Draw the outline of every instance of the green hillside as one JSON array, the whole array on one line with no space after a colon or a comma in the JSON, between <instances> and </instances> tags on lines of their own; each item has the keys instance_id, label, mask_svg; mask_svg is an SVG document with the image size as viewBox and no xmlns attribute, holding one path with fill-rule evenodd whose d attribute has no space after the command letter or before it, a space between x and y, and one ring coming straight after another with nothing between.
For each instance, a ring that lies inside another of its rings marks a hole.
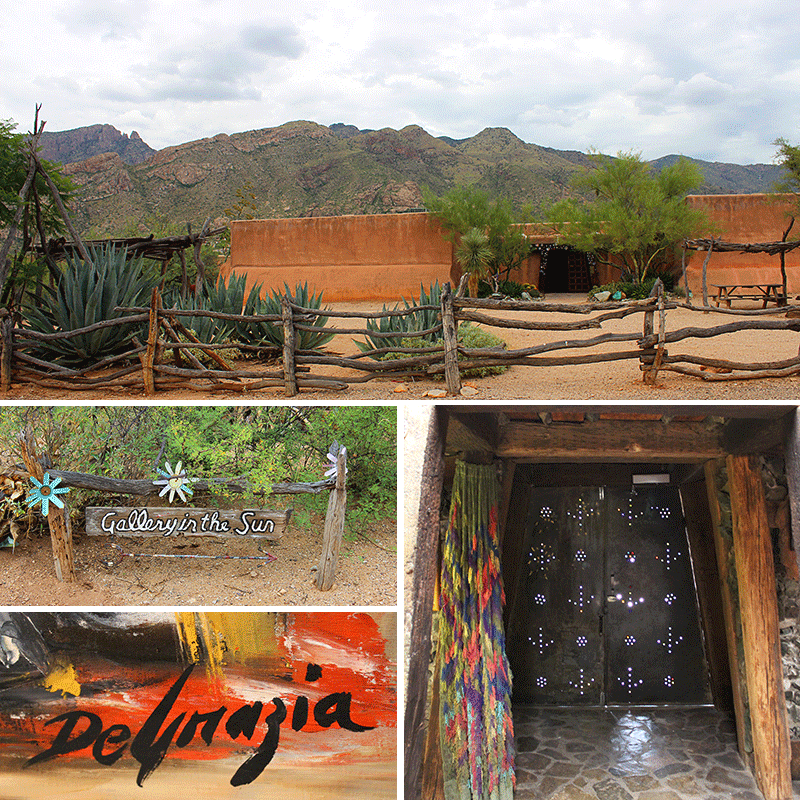
<instances>
[{"instance_id":1,"label":"green hillside","mask_svg":"<svg viewBox=\"0 0 800 800\"><path fill-rule=\"evenodd\" d=\"M588 164L585 154L542 147L524 142L506 128L488 128L467 139L435 138L415 124L401 129L361 130L343 123L328 127L304 120L275 127L203 139L163 149L138 164L126 163L118 152L90 154L84 160L66 164L64 168L81 187L74 209L80 231L97 235L131 235L141 231L163 231L184 228L188 220L197 228L209 215L218 227L232 217L263 218L352 214L397 213L422 209L421 187L426 185L439 194L460 183L474 183L493 194L510 198L514 204L537 207L568 194L570 178ZM706 176L705 193L745 193L770 190L778 176L779 167L764 165L745 166L697 162ZM678 157L668 156L653 163L657 167Z\"/></svg>"}]
</instances>

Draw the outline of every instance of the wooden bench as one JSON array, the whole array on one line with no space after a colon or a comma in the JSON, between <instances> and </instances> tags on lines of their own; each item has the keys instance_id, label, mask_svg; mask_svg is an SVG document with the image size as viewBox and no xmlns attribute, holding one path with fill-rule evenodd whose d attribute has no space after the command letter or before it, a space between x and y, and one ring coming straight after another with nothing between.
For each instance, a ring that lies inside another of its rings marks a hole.
<instances>
[{"instance_id":1,"label":"wooden bench","mask_svg":"<svg viewBox=\"0 0 800 800\"><path fill-rule=\"evenodd\" d=\"M766 308L769 302L774 302L777 306L786 305L787 299L782 290L782 284L730 284L726 285L712 284L716 291L714 299L718 308L723 301L729 309L733 299L761 300L762 308Z\"/></svg>"}]
</instances>

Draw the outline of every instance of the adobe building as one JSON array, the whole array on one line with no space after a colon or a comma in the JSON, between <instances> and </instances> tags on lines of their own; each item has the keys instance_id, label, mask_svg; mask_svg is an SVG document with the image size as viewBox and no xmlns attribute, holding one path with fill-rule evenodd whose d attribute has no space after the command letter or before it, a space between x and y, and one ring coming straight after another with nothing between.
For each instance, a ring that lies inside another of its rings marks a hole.
<instances>
[{"instance_id":1,"label":"adobe building","mask_svg":"<svg viewBox=\"0 0 800 800\"><path fill-rule=\"evenodd\" d=\"M416 426L406 428L406 572L412 576L407 587L406 798L671 797L732 797L786 800L792 796L792 756L800 747L800 586L796 546L800 541L800 415L792 406L448 406L414 409Z\"/></svg>"},{"instance_id":2,"label":"adobe building","mask_svg":"<svg viewBox=\"0 0 800 800\"><path fill-rule=\"evenodd\" d=\"M458 283L461 272L454 258L453 245L443 237L440 229L427 213L418 213L232 221L231 226L231 252L221 274L246 273L248 289L259 282L268 292L307 282L312 291L323 291L326 302L371 301L393 303L419 295L421 285L427 288L436 281ZM560 244L544 223L524 226L535 251L512 277L516 282L533 285L545 294L565 292L581 293L619 278L619 270L595 262L591 256ZM725 241L745 243L780 241L788 224L795 199L789 196L760 194L689 196L687 202L707 212L712 228L701 236L714 235ZM708 268L708 283L741 284L780 283L779 258L765 254L717 253L712 255ZM686 264L691 291L698 296L701 292L701 273L705 252L688 251ZM800 253L793 251L786 256L789 292L800 292ZM800 238L800 222L793 233Z\"/></svg>"}]
</instances>

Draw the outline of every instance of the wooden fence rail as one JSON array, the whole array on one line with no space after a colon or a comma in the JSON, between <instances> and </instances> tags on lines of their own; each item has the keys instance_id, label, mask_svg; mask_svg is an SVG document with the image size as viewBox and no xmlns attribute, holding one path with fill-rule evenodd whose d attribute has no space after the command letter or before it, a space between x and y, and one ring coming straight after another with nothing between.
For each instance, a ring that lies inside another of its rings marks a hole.
<instances>
[{"instance_id":1,"label":"wooden fence rail","mask_svg":"<svg viewBox=\"0 0 800 800\"><path fill-rule=\"evenodd\" d=\"M778 309L733 309L694 305L667 298L659 280L651 296L643 300L570 304L459 297L446 283L439 304L369 312L306 309L284 296L280 314L249 316L210 311L163 308L156 289L149 306L116 309L122 316L74 331L41 333L15 326L7 313L0 316L0 389L7 392L13 382L64 390L126 388L141 389L149 397L160 391L181 390L251 392L269 388L282 389L287 397L309 389L339 390L380 377L444 377L448 393L458 394L463 371L496 366L566 366L638 359L644 382L655 382L660 371L672 371L708 380L735 380L785 376L800 373L800 357L750 362L668 352L668 345L744 331L800 331L800 306L783 306ZM144 342L134 335L125 351L78 368L50 362L31 353L43 342L64 340L104 328L137 324ZM283 332L283 346L267 343L202 343L181 319L207 317L228 322L255 323L270 322ZM595 336L557 338L520 349L464 347L457 339L462 322L502 329L563 333L599 330ZM346 355L298 347L302 332L362 336L372 345ZM697 313L736 316L736 320L716 325L667 329L669 313L677 308ZM422 330L380 330L381 320L419 315L437 311L438 322ZM641 314L641 332L601 332L605 324ZM226 355L237 348L243 353L254 353L271 358L273 364L230 364ZM362 319L365 326L340 327L314 324L319 315L337 320ZM341 374L314 374L315 366L349 371ZM511 319L501 314L508 311L523 312L526 318ZM401 341L427 338L419 348ZM623 345L612 352L602 347L610 344Z\"/></svg>"}]
</instances>

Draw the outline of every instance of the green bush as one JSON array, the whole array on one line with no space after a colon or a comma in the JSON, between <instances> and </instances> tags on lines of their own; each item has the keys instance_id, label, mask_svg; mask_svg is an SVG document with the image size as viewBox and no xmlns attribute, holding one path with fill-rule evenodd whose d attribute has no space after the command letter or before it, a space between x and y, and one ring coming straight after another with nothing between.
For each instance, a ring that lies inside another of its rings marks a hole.
<instances>
[{"instance_id":1,"label":"green bush","mask_svg":"<svg viewBox=\"0 0 800 800\"><path fill-rule=\"evenodd\" d=\"M672 272L664 272L654 274L647 278L641 283L637 284L625 281L618 281L609 283L602 286L592 288L589 294L589 299L593 300L596 293L603 291L609 291L612 296L617 292L622 292L627 299L645 299L649 297L657 278L661 279L666 292L678 293L682 290L676 286L677 278Z\"/></svg>"},{"instance_id":2,"label":"green bush","mask_svg":"<svg viewBox=\"0 0 800 800\"><path fill-rule=\"evenodd\" d=\"M538 290L531 286L527 286L511 280L499 281L498 286L499 293L505 297L509 297L513 299L520 299L523 292L527 291L532 297L540 296ZM494 292L493 285L487 281L480 281L478 288L478 297L490 297Z\"/></svg>"},{"instance_id":3,"label":"green bush","mask_svg":"<svg viewBox=\"0 0 800 800\"><path fill-rule=\"evenodd\" d=\"M30 329L43 333L74 331L103 321L117 319L123 315L114 308L148 305L152 289L156 284L156 275L145 273L141 258L127 259L127 250L108 245L103 248L91 248L91 263L69 255L66 267L55 286L45 286L45 292L40 303L33 302L23 308L23 315ZM69 338L38 343L32 351L38 357L71 366L88 365L101 359L124 351L133 337L144 330L143 322L124 325L110 326Z\"/></svg>"}]
</instances>

